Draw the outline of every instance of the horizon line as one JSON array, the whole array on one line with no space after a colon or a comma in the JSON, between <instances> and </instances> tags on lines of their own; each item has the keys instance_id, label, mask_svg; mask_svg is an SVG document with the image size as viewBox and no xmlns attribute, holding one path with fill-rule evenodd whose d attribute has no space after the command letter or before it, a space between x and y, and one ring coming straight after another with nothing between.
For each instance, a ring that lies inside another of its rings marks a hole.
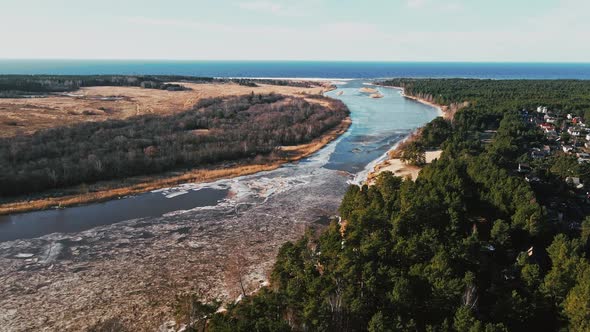
<instances>
[{"instance_id":1,"label":"horizon line","mask_svg":"<svg viewBox=\"0 0 590 332\"><path fill-rule=\"evenodd\" d=\"M484 60L475 61L473 60L329 60L323 59L319 60L307 59L300 60L282 59L172 59L160 58L162 59L140 58L6 58L0 57L0 61L115 61L160 62L254 62L298 62L302 63L311 62L338 63L459 63L514 64L590 64L590 61L537 61L535 60L527 61L517 60L519 61L505 60L496 61Z\"/></svg>"}]
</instances>

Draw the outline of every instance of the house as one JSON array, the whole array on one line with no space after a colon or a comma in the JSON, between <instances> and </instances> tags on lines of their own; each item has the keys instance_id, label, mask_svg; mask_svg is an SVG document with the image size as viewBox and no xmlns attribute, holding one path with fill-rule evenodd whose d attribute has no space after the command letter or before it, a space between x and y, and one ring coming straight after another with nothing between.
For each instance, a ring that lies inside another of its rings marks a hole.
<instances>
[{"instance_id":1,"label":"house","mask_svg":"<svg viewBox=\"0 0 590 332\"><path fill-rule=\"evenodd\" d=\"M569 127L567 130L568 133L573 136L580 136L582 135L582 131L577 127Z\"/></svg>"},{"instance_id":2,"label":"house","mask_svg":"<svg viewBox=\"0 0 590 332\"><path fill-rule=\"evenodd\" d=\"M537 183L541 182L540 178L535 176L526 175L524 179L526 179L524 180L530 183Z\"/></svg>"},{"instance_id":3,"label":"house","mask_svg":"<svg viewBox=\"0 0 590 332\"><path fill-rule=\"evenodd\" d=\"M590 142L586 142L584 145L585 147L590 149Z\"/></svg>"},{"instance_id":4,"label":"house","mask_svg":"<svg viewBox=\"0 0 590 332\"><path fill-rule=\"evenodd\" d=\"M546 114L548 111L546 106L538 106L537 109L537 113L541 113Z\"/></svg>"},{"instance_id":5,"label":"house","mask_svg":"<svg viewBox=\"0 0 590 332\"><path fill-rule=\"evenodd\" d=\"M578 163L582 163L590 161L590 154L586 153L578 153L576 154L578 158Z\"/></svg>"},{"instance_id":6,"label":"house","mask_svg":"<svg viewBox=\"0 0 590 332\"><path fill-rule=\"evenodd\" d=\"M577 189L581 189L585 186L581 183L579 178L577 177L567 177L566 179L566 183L571 186Z\"/></svg>"},{"instance_id":7,"label":"house","mask_svg":"<svg viewBox=\"0 0 590 332\"><path fill-rule=\"evenodd\" d=\"M574 119L573 118L572 114L570 113L567 114L567 119L570 120Z\"/></svg>"},{"instance_id":8,"label":"house","mask_svg":"<svg viewBox=\"0 0 590 332\"><path fill-rule=\"evenodd\" d=\"M528 164L520 163L518 165L518 172L521 173L527 173L531 171L531 167Z\"/></svg>"},{"instance_id":9,"label":"house","mask_svg":"<svg viewBox=\"0 0 590 332\"><path fill-rule=\"evenodd\" d=\"M582 136L582 132L578 129L574 129L573 131L572 129L570 134L573 136L579 137L577 136Z\"/></svg>"},{"instance_id":10,"label":"house","mask_svg":"<svg viewBox=\"0 0 590 332\"><path fill-rule=\"evenodd\" d=\"M550 130L555 130L555 126L554 125L550 123L545 122L539 125L539 127L545 131Z\"/></svg>"},{"instance_id":11,"label":"house","mask_svg":"<svg viewBox=\"0 0 590 332\"><path fill-rule=\"evenodd\" d=\"M559 138L557 132L554 130L550 130L545 132L545 136L549 139L555 139L559 140Z\"/></svg>"},{"instance_id":12,"label":"house","mask_svg":"<svg viewBox=\"0 0 590 332\"><path fill-rule=\"evenodd\" d=\"M545 155L548 156L551 154L551 147L548 145L544 145L542 150Z\"/></svg>"},{"instance_id":13,"label":"house","mask_svg":"<svg viewBox=\"0 0 590 332\"><path fill-rule=\"evenodd\" d=\"M590 141L590 134L587 134L585 137L586 140L589 141Z\"/></svg>"},{"instance_id":14,"label":"house","mask_svg":"<svg viewBox=\"0 0 590 332\"><path fill-rule=\"evenodd\" d=\"M544 158L545 156L544 152L537 148L533 148L531 152L531 156L533 159L537 159Z\"/></svg>"},{"instance_id":15,"label":"house","mask_svg":"<svg viewBox=\"0 0 590 332\"><path fill-rule=\"evenodd\" d=\"M574 149L574 147L570 145L563 145L562 148L563 152L564 152L568 153L573 151Z\"/></svg>"},{"instance_id":16,"label":"house","mask_svg":"<svg viewBox=\"0 0 590 332\"><path fill-rule=\"evenodd\" d=\"M556 123L557 119L557 118L552 115L546 114L544 117L545 122L548 123L552 124Z\"/></svg>"},{"instance_id":17,"label":"house","mask_svg":"<svg viewBox=\"0 0 590 332\"><path fill-rule=\"evenodd\" d=\"M557 134L556 130L551 128L547 128L549 129L545 129L544 131L546 135L550 135L554 133Z\"/></svg>"},{"instance_id":18,"label":"house","mask_svg":"<svg viewBox=\"0 0 590 332\"><path fill-rule=\"evenodd\" d=\"M575 117L572 119L572 123L575 124L579 124L577 125L583 124L583 121L581 117Z\"/></svg>"}]
</instances>

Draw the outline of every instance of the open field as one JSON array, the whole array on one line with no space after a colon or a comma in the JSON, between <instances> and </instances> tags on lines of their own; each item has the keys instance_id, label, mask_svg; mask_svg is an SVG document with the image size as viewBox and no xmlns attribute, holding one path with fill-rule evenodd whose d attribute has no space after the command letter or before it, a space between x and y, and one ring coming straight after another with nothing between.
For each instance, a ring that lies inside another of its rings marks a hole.
<instances>
[{"instance_id":1,"label":"open field","mask_svg":"<svg viewBox=\"0 0 590 332\"><path fill-rule=\"evenodd\" d=\"M206 84L188 83L178 83L193 89L185 91L171 91L133 87L124 87L112 86L83 88L72 93L67 93L40 98L0 98L0 137L9 137L18 134L29 134L38 130L88 121L103 121L109 119L123 119L138 115L151 114L171 114L187 110L202 98L206 98L248 94L253 92L257 94L265 94L273 92L280 94L289 95L319 94L329 87L321 87L307 88L261 84L257 87L244 86L233 83L210 83Z\"/></svg>"}]
</instances>

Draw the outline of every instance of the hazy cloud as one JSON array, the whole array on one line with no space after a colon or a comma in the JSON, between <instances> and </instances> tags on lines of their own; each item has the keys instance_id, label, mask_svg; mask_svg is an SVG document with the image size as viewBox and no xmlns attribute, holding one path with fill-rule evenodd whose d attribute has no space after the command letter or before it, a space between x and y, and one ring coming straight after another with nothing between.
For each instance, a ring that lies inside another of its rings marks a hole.
<instances>
[{"instance_id":1,"label":"hazy cloud","mask_svg":"<svg viewBox=\"0 0 590 332\"><path fill-rule=\"evenodd\" d=\"M586 42L590 24L586 14L590 11L590 0L558 0L542 8L521 6L516 14L508 17L501 11L491 11L485 6L463 0L384 0L383 8L338 6L335 1L323 0L276 1L264 0L231 0L234 10L195 4L192 11L180 13L176 10L162 8L158 11L143 9L133 6L115 16L110 12L83 16L66 13L45 1L30 24L22 25L22 17L33 15L28 7L16 2L8 11L0 11L0 30L12 31L3 35L3 46L0 50L0 58L88 58L213 59L259 60L272 59L299 60L500 61L588 61L590 57L590 44ZM282 18L302 13L306 14L303 19ZM204 0L186 0L191 2Z\"/></svg>"},{"instance_id":2,"label":"hazy cloud","mask_svg":"<svg viewBox=\"0 0 590 332\"><path fill-rule=\"evenodd\" d=\"M265 13L280 16L302 16L305 12L298 7L286 5L282 3L269 1L259 0L261 1L255 1L241 2L237 4L239 8L247 10Z\"/></svg>"},{"instance_id":3,"label":"hazy cloud","mask_svg":"<svg viewBox=\"0 0 590 332\"><path fill-rule=\"evenodd\" d=\"M454 2L449 2L451 3L446 3L441 5L440 9L446 12L459 12L463 10L464 10L464 6L462 3Z\"/></svg>"},{"instance_id":4,"label":"hazy cloud","mask_svg":"<svg viewBox=\"0 0 590 332\"><path fill-rule=\"evenodd\" d=\"M406 7L413 9L426 9L438 11L450 12L454 12L463 11L464 7L463 3L459 2L451 2L444 0L406 0Z\"/></svg>"},{"instance_id":5,"label":"hazy cloud","mask_svg":"<svg viewBox=\"0 0 590 332\"><path fill-rule=\"evenodd\" d=\"M407 0L406 5L407 7L412 8L422 8L426 4L426 0Z\"/></svg>"}]
</instances>

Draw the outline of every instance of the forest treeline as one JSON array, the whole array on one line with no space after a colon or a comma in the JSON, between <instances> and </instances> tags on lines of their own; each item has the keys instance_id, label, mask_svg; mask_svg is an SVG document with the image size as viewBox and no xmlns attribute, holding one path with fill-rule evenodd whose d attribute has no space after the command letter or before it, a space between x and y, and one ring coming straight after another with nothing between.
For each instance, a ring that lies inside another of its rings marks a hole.
<instances>
[{"instance_id":1,"label":"forest treeline","mask_svg":"<svg viewBox=\"0 0 590 332\"><path fill-rule=\"evenodd\" d=\"M255 158L260 155L279 154L278 146L306 143L339 125L349 112L345 105L339 101L317 96L329 103L329 107L307 101L301 98L272 94L252 94L243 96L203 99L189 111L167 116L147 115L121 120L81 123L70 126L43 130L31 135L0 139L0 196L7 196L34 193L49 189L138 175L158 173L176 169L201 167L215 163Z\"/></svg>"},{"instance_id":2,"label":"forest treeline","mask_svg":"<svg viewBox=\"0 0 590 332\"><path fill-rule=\"evenodd\" d=\"M202 77L171 75L0 75L0 98L8 98L60 92L73 92L83 87L102 86L126 86L168 90L173 91L186 90L189 89L179 84L171 84L167 82L213 83L234 83L246 86L255 87L259 84L264 84L284 86L291 86L307 88L321 86L320 82L297 81L274 79L233 79Z\"/></svg>"},{"instance_id":3,"label":"forest treeline","mask_svg":"<svg viewBox=\"0 0 590 332\"><path fill-rule=\"evenodd\" d=\"M541 105L546 106L558 115L563 115L570 113L580 116L584 116L585 111L590 109L590 86L587 81L581 80L507 80L453 79L394 79L376 83L381 85L403 87L406 94L418 97L442 105L458 104L468 101L471 105L471 110L478 111L460 112L459 118L455 117L455 121L459 124L469 123L469 126L460 125L461 130L470 130L474 131L497 128L505 111L516 112L524 108L532 110Z\"/></svg>"},{"instance_id":4,"label":"forest treeline","mask_svg":"<svg viewBox=\"0 0 590 332\"><path fill-rule=\"evenodd\" d=\"M526 155L530 147L541 144L543 138L538 129L523 121L519 114L520 109L548 105L557 111L582 112L590 108L590 82L572 81L487 81L454 79L430 80L401 79L382 83L406 87L406 93L427 95L444 104L469 101L471 105L458 112L451 126L438 120L428 130L425 145L440 145L444 149L440 159L424 167L416 181L398 178L387 172L380 175L373 187L350 186L340 206L341 222L335 221L319 235L310 233L296 242L286 244L281 248L271 275L271 286L228 307L227 312L214 314L216 305L204 305L194 298L190 317L192 326L207 326L209 331L482 331L590 331L590 219L586 218L579 227L572 228L567 223L550 220L530 184L513 171L518 159ZM492 129L496 131L491 143L481 142L478 131Z\"/></svg>"},{"instance_id":5,"label":"forest treeline","mask_svg":"<svg viewBox=\"0 0 590 332\"><path fill-rule=\"evenodd\" d=\"M145 76L123 75L86 75L82 76L78 75L0 75L0 97L13 97L60 92L73 92L83 87L102 86L129 86L159 89L167 89L174 90L187 89L174 84L169 84L165 82L188 80L186 76ZM192 77L190 82L201 83L206 83L213 82L214 78L198 77Z\"/></svg>"}]
</instances>

